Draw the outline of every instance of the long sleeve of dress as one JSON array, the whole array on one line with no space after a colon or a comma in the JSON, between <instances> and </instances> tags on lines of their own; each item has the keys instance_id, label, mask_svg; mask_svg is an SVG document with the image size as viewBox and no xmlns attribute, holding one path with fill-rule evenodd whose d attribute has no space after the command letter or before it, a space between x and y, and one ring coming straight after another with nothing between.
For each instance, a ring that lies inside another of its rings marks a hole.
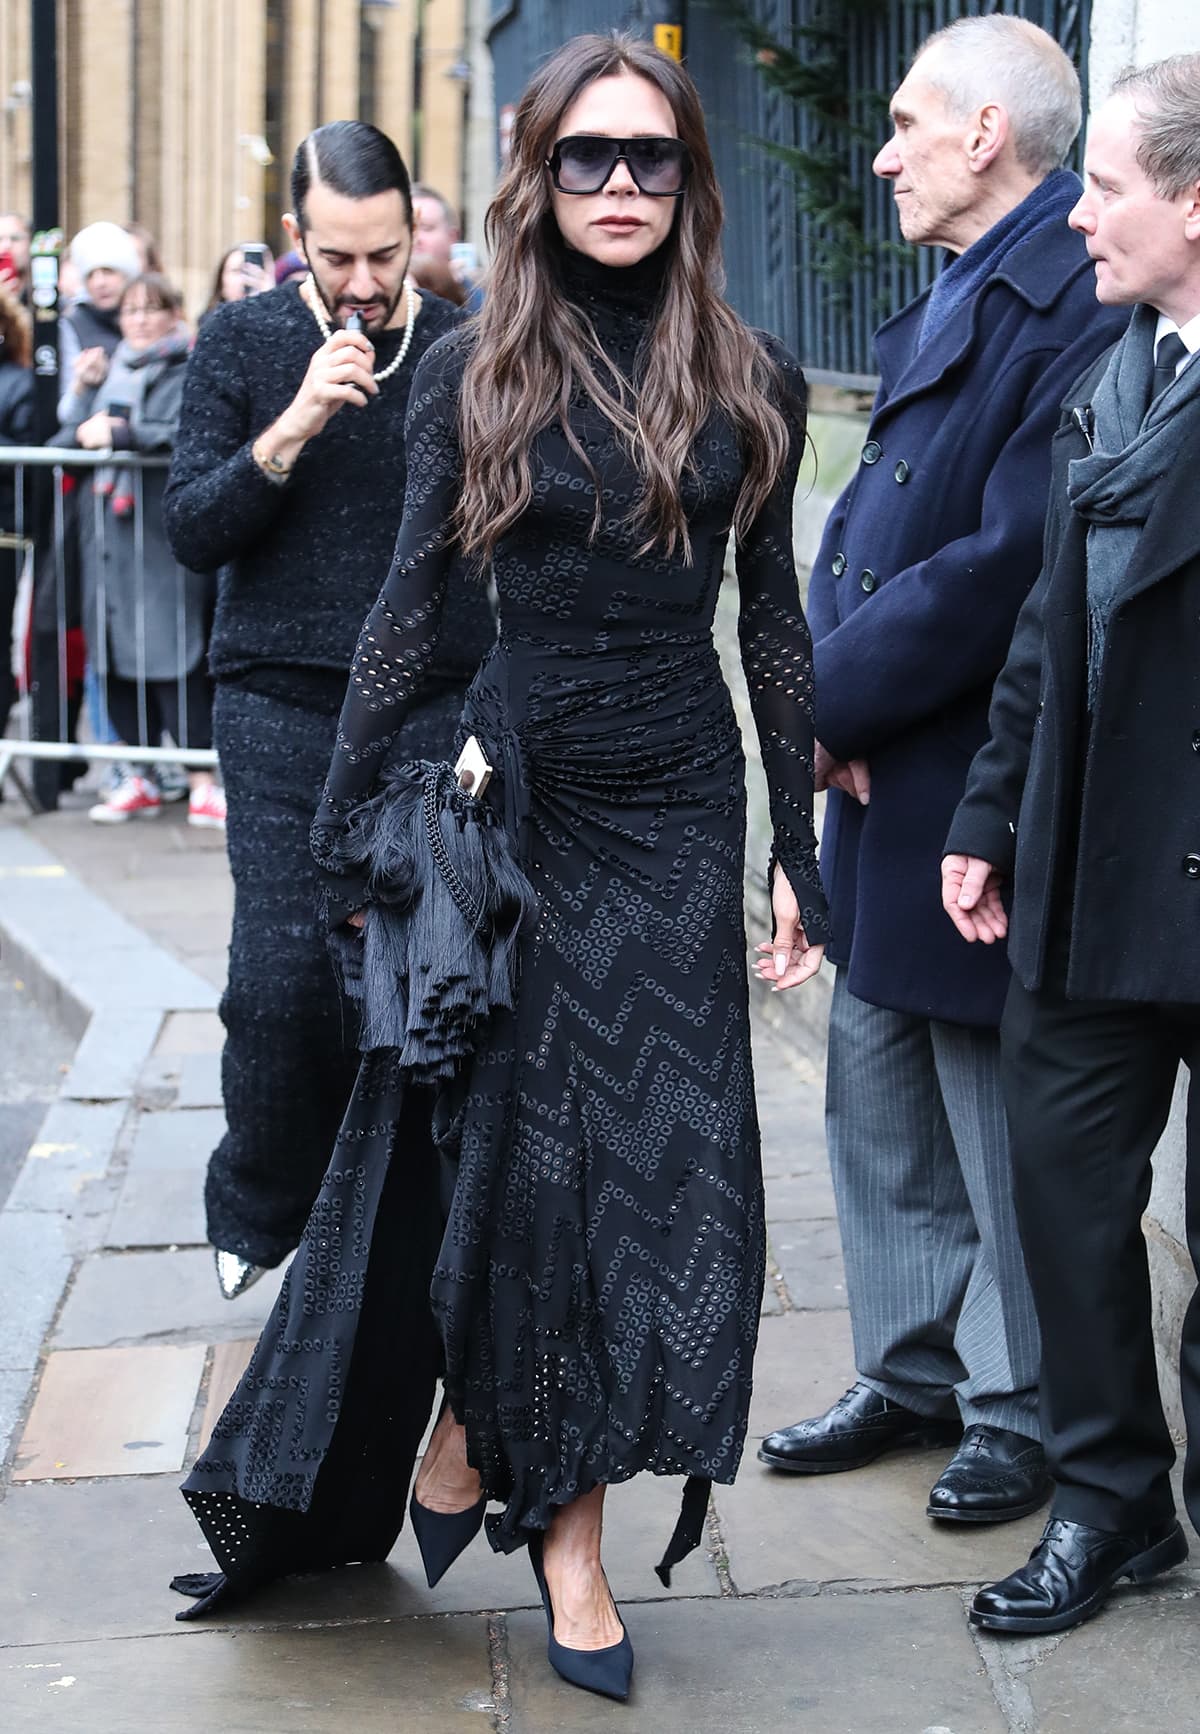
<instances>
[{"instance_id":1,"label":"long sleeve of dress","mask_svg":"<svg viewBox=\"0 0 1200 1734\"><path fill-rule=\"evenodd\" d=\"M794 557L792 505L805 438L806 412L803 375L794 360L774 344L770 352L782 376L784 389L781 405L790 433L788 457L775 487L735 557L740 594L739 637L742 659L766 777L774 838L773 857L783 869L795 893L807 937L814 944L829 938L829 918L819 872L813 818L814 681L812 642L801 604Z\"/></svg>"},{"instance_id":2,"label":"long sleeve of dress","mask_svg":"<svg viewBox=\"0 0 1200 1734\"><path fill-rule=\"evenodd\" d=\"M403 722L418 697L433 660L453 552L449 529L457 501L461 472L457 425L458 347L453 336L434 345L420 363L414 378L406 423L407 482L404 512L393 559L382 592L367 618L357 643L328 779L311 833L312 850L326 887L331 925L364 904L363 887L335 867L336 845L348 817L370 794Z\"/></svg>"}]
</instances>

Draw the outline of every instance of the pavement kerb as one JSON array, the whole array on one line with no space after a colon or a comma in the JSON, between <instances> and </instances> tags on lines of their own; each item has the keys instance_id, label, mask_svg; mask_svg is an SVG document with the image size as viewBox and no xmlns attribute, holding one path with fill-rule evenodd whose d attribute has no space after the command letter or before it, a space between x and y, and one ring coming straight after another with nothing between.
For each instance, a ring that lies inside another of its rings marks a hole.
<instances>
[{"instance_id":1,"label":"pavement kerb","mask_svg":"<svg viewBox=\"0 0 1200 1734\"><path fill-rule=\"evenodd\" d=\"M160 948L81 883L23 829L0 826L0 955L23 979L31 996L53 1013L79 1042L72 1064L28 1154L0 1216L0 1316L9 1322L0 1351L0 1469L5 1477L40 1375L44 1344L86 1254L98 1244L94 1226L106 1219L112 1191L106 1183L133 1108L138 1078L153 1053L164 1022L174 1012L216 1011L217 989Z\"/></svg>"}]
</instances>

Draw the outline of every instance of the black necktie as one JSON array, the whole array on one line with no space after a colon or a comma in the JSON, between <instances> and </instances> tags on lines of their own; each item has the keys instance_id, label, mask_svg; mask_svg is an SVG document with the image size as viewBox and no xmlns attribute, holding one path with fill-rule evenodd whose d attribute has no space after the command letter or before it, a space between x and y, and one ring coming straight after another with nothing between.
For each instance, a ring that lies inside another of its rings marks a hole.
<instances>
[{"instance_id":1,"label":"black necktie","mask_svg":"<svg viewBox=\"0 0 1200 1734\"><path fill-rule=\"evenodd\" d=\"M1178 364L1188 352L1186 346L1177 331L1164 334L1157 346L1152 381L1151 403L1155 401L1164 390L1175 380Z\"/></svg>"}]
</instances>

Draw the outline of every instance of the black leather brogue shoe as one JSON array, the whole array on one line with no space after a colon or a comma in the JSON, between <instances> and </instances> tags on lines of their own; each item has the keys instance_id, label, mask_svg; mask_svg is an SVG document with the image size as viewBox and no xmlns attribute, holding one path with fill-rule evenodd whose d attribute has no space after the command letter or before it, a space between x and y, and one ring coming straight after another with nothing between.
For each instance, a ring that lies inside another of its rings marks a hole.
<instances>
[{"instance_id":1,"label":"black leather brogue shoe","mask_svg":"<svg viewBox=\"0 0 1200 1734\"><path fill-rule=\"evenodd\" d=\"M971 1623L985 1630L1023 1634L1055 1633L1077 1625L1099 1611L1119 1579L1142 1583L1185 1562L1189 1547L1179 1523L1174 1520L1143 1533L1115 1533L1060 1519L1051 1519L1027 1564L1000 1582L979 1590L968 1613Z\"/></svg>"},{"instance_id":2,"label":"black leather brogue shoe","mask_svg":"<svg viewBox=\"0 0 1200 1734\"><path fill-rule=\"evenodd\" d=\"M960 1423L925 1417L877 1394L863 1383L856 1383L826 1413L765 1436L758 1451L758 1460L773 1468L803 1474L834 1473L863 1467L890 1450L905 1446L951 1442L960 1435Z\"/></svg>"},{"instance_id":3,"label":"black leather brogue shoe","mask_svg":"<svg viewBox=\"0 0 1200 1734\"><path fill-rule=\"evenodd\" d=\"M995 1523L1018 1519L1040 1508L1050 1496L1052 1485L1041 1444L1019 1433L979 1423L968 1426L956 1453L930 1492L927 1516L954 1522Z\"/></svg>"}]
</instances>

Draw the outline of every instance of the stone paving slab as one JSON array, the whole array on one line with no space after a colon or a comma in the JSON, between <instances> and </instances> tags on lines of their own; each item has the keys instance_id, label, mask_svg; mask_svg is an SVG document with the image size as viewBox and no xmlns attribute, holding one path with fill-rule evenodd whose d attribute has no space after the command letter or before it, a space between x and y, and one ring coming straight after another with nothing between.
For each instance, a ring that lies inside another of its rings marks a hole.
<instances>
[{"instance_id":1,"label":"stone paving slab","mask_svg":"<svg viewBox=\"0 0 1200 1734\"><path fill-rule=\"evenodd\" d=\"M175 1104L176 1109L189 1110L222 1107L223 1099L221 1084L221 1057L218 1052L182 1055Z\"/></svg>"},{"instance_id":2,"label":"stone paving slab","mask_svg":"<svg viewBox=\"0 0 1200 1734\"><path fill-rule=\"evenodd\" d=\"M560 1682L546 1662L546 1623L541 1613L509 1616L511 1734L609 1734L617 1726L642 1734L854 1734L1006 1734L1006 1722L1000 1713L969 1635L960 1598L952 1592L826 1596L770 1601L736 1599L623 1609L636 1657L633 1693L625 1709Z\"/></svg>"},{"instance_id":3,"label":"stone paving slab","mask_svg":"<svg viewBox=\"0 0 1200 1734\"><path fill-rule=\"evenodd\" d=\"M285 1632L192 1630L183 1638L148 1637L116 1644L88 1642L6 1653L0 1658L0 1725L11 1734L214 1734L416 1734L487 1734L492 1725L487 1623L477 1615L392 1624Z\"/></svg>"},{"instance_id":4,"label":"stone paving slab","mask_svg":"<svg viewBox=\"0 0 1200 1734\"><path fill-rule=\"evenodd\" d=\"M199 1053L220 1053L224 1043L224 1030L215 1009L210 1011L181 1010L173 1012L164 1020L154 1051L156 1055L185 1055Z\"/></svg>"},{"instance_id":5,"label":"stone paving slab","mask_svg":"<svg viewBox=\"0 0 1200 1734\"><path fill-rule=\"evenodd\" d=\"M1036 1734L1144 1734L1151 1728L1162 1734L1197 1734L1200 1729L1200 1592L1194 1589L1166 1594L1155 1585L1138 1588L1124 1586L1117 1591L1100 1617L1059 1640L1037 1646L1037 1660L1008 1663ZM1003 1640L981 1638L980 1642L1004 1652L1012 1647ZM1163 1578L1161 1585L1178 1584L1176 1578Z\"/></svg>"},{"instance_id":6,"label":"stone paving slab","mask_svg":"<svg viewBox=\"0 0 1200 1734\"><path fill-rule=\"evenodd\" d=\"M16 1212L60 1212L68 1216L86 1207L86 1193L106 1179L128 1109L127 1101L86 1102L61 1098L51 1105L6 1203L6 1210Z\"/></svg>"},{"instance_id":7,"label":"stone paving slab","mask_svg":"<svg viewBox=\"0 0 1200 1734\"><path fill-rule=\"evenodd\" d=\"M130 1173L151 1170L187 1171L196 1185L200 1186L209 1157L225 1131L225 1117L221 1108L201 1108L185 1110L176 1107L168 1111L144 1113L139 1120L130 1151L129 1168Z\"/></svg>"},{"instance_id":8,"label":"stone paving slab","mask_svg":"<svg viewBox=\"0 0 1200 1734\"><path fill-rule=\"evenodd\" d=\"M34 1481L151 1473L178 1470L185 1459L190 1425L206 1357L204 1346L140 1345L124 1349L62 1350L48 1356L36 1398L16 1455L13 1481Z\"/></svg>"},{"instance_id":9,"label":"stone paving slab","mask_svg":"<svg viewBox=\"0 0 1200 1734\"><path fill-rule=\"evenodd\" d=\"M0 1370L0 1465L4 1462L20 1427L28 1399L33 1373L31 1369Z\"/></svg>"},{"instance_id":10,"label":"stone paving slab","mask_svg":"<svg viewBox=\"0 0 1200 1734\"><path fill-rule=\"evenodd\" d=\"M770 1222L776 1224L811 1218L835 1218L836 1202L823 1147L816 1158L806 1164L797 1157L788 1174L767 1175L765 1185L767 1215Z\"/></svg>"},{"instance_id":11,"label":"stone paving slab","mask_svg":"<svg viewBox=\"0 0 1200 1734\"><path fill-rule=\"evenodd\" d=\"M734 1585L743 1593L786 1584L793 1586L851 1581L882 1586L974 1583L1006 1575L1026 1558L1040 1536L1047 1515L1043 1511L1013 1523L992 1526L937 1523L925 1516L928 1492L951 1454L947 1448L895 1453L861 1470L821 1476L790 1475L750 1461L733 1487L717 1487L714 1494Z\"/></svg>"},{"instance_id":12,"label":"stone paving slab","mask_svg":"<svg viewBox=\"0 0 1200 1734\"><path fill-rule=\"evenodd\" d=\"M63 1095L69 1098L98 1101L127 1098L133 1094L146 1055L153 1047L162 1020L159 1008L128 1010L120 1016L92 1019L77 1049L63 1088Z\"/></svg>"},{"instance_id":13,"label":"stone paving slab","mask_svg":"<svg viewBox=\"0 0 1200 1734\"><path fill-rule=\"evenodd\" d=\"M0 1371L31 1371L37 1364L43 1341L58 1306L72 1263L65 1225L59 1216L6 1211L0 1215L0 1330Z\"/></svg>"},{"instance_id":14,"label":"stone paving slab","mask_svg":"<svg viewBox=\"0 0 1200 1734\"><path fill-rule=\"evenodd\" d=\"M153 1475L134 1478L13 1485L6 1499L0 1529L0 1643L17 1646L191 1632L174 1617L186 1603L168 1587L177 1572L213 1570L211 1553L179 1492L180 1476ZM354 1623L537 1606L538 1594L525 1553L497 1556L479 1536L433 1592L427 1588L415 1543L407 1522L388 1563L292 1577L268 1586L246 1602L203 1622L203 1629ZM615 1498L605 1535L614 1592L626 1603L669 1599L651 1570L674 1514L668 1502L658 1504L639 1486L623 1503ZM714 1598L718 1587L713 1566L700 1551L676 1571L671 1596Z\"/></svg>"},{"instance_id":15,"label":"stone paving slab","mask_svg":"<svg viewBox=\"0 0 1200 1734\"><path fill-rule=\"evenodd\" d=\"M768 1233L771 1250L779 1267L793 1305L799 1309L833 1309L847 1307L847 1294L839 1231L836 1220L811 1220L769 1223Z\"/></svg>"},{"instance_id":16,"label":"stone paving slab","mask_svg":"<svg viewBox=\"0 0 1200 1734\"><path fill-rule=\"evenodd\" d=\"M849 1316L845 1311L790 1312L776 1318L764 1319L759 1329L744 1475L760 1472L758 1465L750 1468L757 1442L764 1434L822 1413L843 1393L855 1376Z\"/></svg>"},{"instance_id":17,"label":"stone paving slab","mask_svg":"<svg viewBox=\"0 0 1200 1734\"><path fill-rule=\"evenodd\" d=\"M159 946L142 930L70 873L22 827L7 822L0 826L0 879L4 886L4 925L9 941L36 963L39 975L57 987L64 1001L92 1010L121 1011L131 1008L212 1008L218 1002L215 986Z\"/></svg>"},{"instance_id":18,"label":"stone paving slab","mask_svg":"<svg viewBox=\"0 0 1200 1734\"><path fill-rule=\"evenodd\" d=\"M182 1171L149 1166L127 1174L121 1186L117 1204L105 1234L105 1245L111 1248L158 1248L166 1246L203 1246L207 1239L202 1173L192 1168Z\"/></svg>"},{"instance_id":19,"label":"stone paving slab","mask_svg":"<svg viewBox=\"0 0 1200 1734\"><path fill-rule=\"evenodd\" d=\"M240 1338L214 1345L213 1350L203 1416L200 1431L201 1444L206 1443L248 1364L256 1342L254 1338Z\"/></svg>"},{"instance_id":20,"label":"stone paving slab","mask_svg":"<svg viewBox=\"0 0 1200 1734\"><path fill-rule=\"evenodd\" d=\"M54 1348L104 1347L168 1336L187 1342L228 1340L261 1330L283 1279L283 1268L270 1273L232 1304L220 1296L210 1250L187 1249L174 1252L133 1252L95 1256L84 1261L65 1304L53 1341Z\"/></svg>"},{"instance_id":21,"label":"stone paving slab","mask_svg":"<svg viewBox=\"0 0 1200 1734\"><path fill-rule=\"evenodd\" d=\"M174 1618L182 1602L168 1587L177 1572L212 1570L212 1557L178 1490L180 1476L155 1475L95 1481L13 1484L0 1510L0 1631L5 1646L43 1645L183 1631Z\"/></svg>"}]
</instances>

